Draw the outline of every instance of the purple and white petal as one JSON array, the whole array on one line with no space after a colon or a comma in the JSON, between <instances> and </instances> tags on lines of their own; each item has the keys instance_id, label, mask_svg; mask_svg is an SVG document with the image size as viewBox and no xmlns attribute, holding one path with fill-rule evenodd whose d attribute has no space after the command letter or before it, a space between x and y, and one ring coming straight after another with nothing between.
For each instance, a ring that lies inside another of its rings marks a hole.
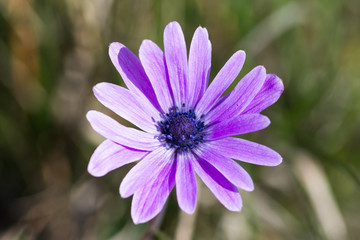
<instances>
[{"instance_id":1,"label":"purple and white petal","mask_svg":"<svg viewBox=\"0 0 360 240\"><path fill-rule=\"evenodd\" d=\"M152 41L144 40L139 50L139 59L121 43L112 43L109 48L109 57L122 77L128 89L109 83L100 83L94 87L95 95L101 103L124 119L142 130L124 126L110 117L97 111L88 111L87 117L93 129L106 138L93 153L88 166L89 173L95 176L102 176L113 170L126 164L140 160L125 176L119 188L120 195L125 198L133 195L131 213L134 223L139 224L150 220L160 213L175 185L179 207L187 213L191 214L195 211L197 198L197 175L224 206L231 211L241 211L242 201L238 188L251 192L255 187L249 174L233 159L258 165L275 166L281 163L282 157L273 150L262 145L230 136L261 130L270 124L270 120L259 113L277 101L284 89L282 81L275 74L266 74L265 68L261 66L256 67L243 77L231 92L222 96L237 77L243 67L246 52L238 51L229 59L207 89L211 65L211 43L206 29L201 27L195 31L190 47L188 60L184 35L178 22L170 22L164 30L164 52Z\"/></svg>"},{"instance_id":2,"label":"purple and white petal","mask_svg":"<svg viewBox=\"0 0 360 240\"><path fill-rule=\"evenodd\" d=\"M120 145L112 141L107 139L100 144L96 149L92 155L89 162L88 168L88 172L92 175L96 177L100 177L105 175L111 171L132 162L142 159L148 152L134 149L130 149Z\"/></svg>"},{"instance_id":3,"label":"purple and white petal","mask_svg":"<svg viewBox=\"0 0 360 240\"><path fill-rule=\"evenodd\" d=\"M211 65L211 44L209 39L207 29L200 27L198 27L194 34L190 47L189 56L189 78L187 83L188 89L188 105L192 109L203 95L208 85L210 71Z\"/></svg>"},{"instance_id":4,"label":"purple and white petal","mask_svg":"<svg viewBox=\"0 0 360 240\"><path fill-rule=\"evenodd\" d=\"M248 163L266 166L275 166L279 165L282 161L282 157L278 153L271 149L263 145L242 139L241 138L227 137L228 138L219 139L215 141L212 141L208 143L214 151L217 151L224 156Z\"/></svg>"},{"instance_id":5,"label":"purple and white petal","mask_svg":"<svg viewBox=\"0 0 360 240\"><path fill-rule=\"evenodd\" d=\"M100 102L105 106L113 111L120 116L147 132L155 133L157 132L156 123L157 121L161 120L160 114L157 109L153 106L147 98L143 98L120 86L110 83L103 82L96 85L93 89L95 95Z\"/></svg>"},{"instance_id":6,"label":"purple and white petal","mask_svg":"<svg viewBox=\"0 0 360 240\"><path fill-rule=\"evenodd\" d=\"M265 81L265 82L262 87L258 93L252 101L246 108L242 113L242 114L251 113L259 113L276 102L278 100L284 89L284 86L280 78L273 74L267 74Z\"/></svg>"},{"instance_id":7,"label":"purple and white petal","mask_svg":"<svg viewBox=\"0 0 360 240\"><path fill-rule=\"evenodd\" d=\"M149 133L143 132L132 128L126 127L122 125L110 117L100 112L99 112L93 110L88 112L86 116L91 125L94 130L106 138L111 140L117 143L131 148L148 151L151 151L159 147L160 143L157 139L155 139L154 135Z\"/></svg>"},{"instance_id":8,"label":"purple and white petal","mask_svg":"<svg viewBox=\"0 0 360 240\"><path fill-rule=\"evenodd\" d=\"M226 63L216 76L210 85L205 92L203 96L199 101L197 105L195 110L198 116L205 114L207 114L216 103L217 101L223 93L230 85L236 78L240 72L243 66L245 59L246 55L244 51L238 51L232 55L232 56Z\"/></svg>"},{"instance_id":9,"label":"purple and white petal","mask_svg":"<svg viewBox=\"0 0 360 240\"><path fill-rule=\"evenodd\" d=\"M196 178L195 173L193 169L192 163L195 159L192 153L183 152L185 153L178 154L176 161L177 165L176 172L176 188L177 200L180 208L188 214L192 214L195 210L197 198L197 189Z\"/></svg>"},{"instance_id":10,"label":"purple and white petal","mask_svg":"<svg viewBox=\"0 0 360 240\"><path fill-rule=\"evenodd\" d=\"M237 85L230 93L228 97L220 104L216 108L212 109L206 117L210 123L219 120L230 119L240 114L250 103L252 101L263 85L265 80L266 75L266 71L263 66L256 67L242 78L242 79Z\"/></svg>"},{"instance_id":11,"label":"purple and white petal","mask_svg":"<svg viewBox=\"0 0 360 240\"><path fill-rule=\"evenodd\" d=\"M215 196L228 210L233 211L240 211L242 207L242 200L237 188L230 182L215 168L205 160L198 159L193 161L193 166L195 171L200 178Z\"/></svg>"},{"instance_id":12,"label":"purple and white petal","mask_svg":"<svg viewBox=\"0 0 360 240\"><path fill-rule=\"evenodd\" d=\"M112 42L109 47L109 55L112 62L120 74L129 90L130 90L139 95L143 95L147 97L154 106L159 110L161 110L157 99L155 93L149 80L139 59L127 48L123 44L116 42Z\"/></svg>"},{"instance_id":13,"label":"purple and white petal","mask_svg":"<svg viewBox=\"0 0 360 240\"><path fill-rule=\"evenodd\" d=\"M240 115L228 120L225 120L215 123L208 128L208 134L206 137L207 140L213 140L230 136L244 134L260 130L266 128L270 123L269 118L263 115L259 114L243 114L245 115Z\"/></svg>"},{"instance_id":14,"label":"purple and white petal","mask_svg":"<svg viewBox=\"0 0 360 240\"><path fill-rule=\"evenodd\" d=\"M144 40L141 45L139 51L139 57L147 75L154 89L156 96L159 101L159 103L162 108L164 112L168 112L173 106L173 101L170 84L169 82L164 54L160 48L153 42L149 40Z\"/></svg>"},{"instance_id":15,"label":"purple and white petal","mask_svg":"<svg viewBox=\"0 0 360 240\"><path fill-rule=\"evenodd\" d=\"M147 183L143 188L135 192L132 201L131 211L131 215L135 224L143 223L148 221L155 217L162 209L165 203L175 184L175 178L176 164L172 164L172 167L166 172L160 174L152 180Z\"/></svg>"},{"instance_id":16,"label":"purple and white petal","mask_svg":"<svg viewBox=\"0 0 360 240\"><path fill-rule=\"evenodd\" d=\"M126 198L130 196L140 189L147 183L162 174L166 174L172 166L174 161L174 152L172 149L168 150L164 147L160 147L155 150L147 155L143 160L138 163L130 170L121 183L119 191L121 196L124 198Z\"/></svg>"},{"instance_id":17,"label":"purple and white petal","mask_svg":"<svg viewBox=\"0 0 360 240\"><path fill-rule=\"evenodd\" d=\"M237 187L242 189L246 191L254 191L254 185L252 180L249 174L237 163L231 159L220 154L213 149L211 145L207 145L200 149L195 150L195 152L199 158L206 161L214 167L228 180Z\"/></svg>"},{"instance_id":18,"label":"purple and white petal","mask_svg":"<svg viewBox=\"0 0 360 240\"><path fill-rule=\"evenodd\" d=\"M187 102L187 77L188 72L187 53L185 41L183 33L179 23L175 22L171 22L165 27L164 34L164 50L165 54L166 64L168 71L170 83L172 90L175 105L180 108L183 104Z\"/></svg>"}]
</instances>

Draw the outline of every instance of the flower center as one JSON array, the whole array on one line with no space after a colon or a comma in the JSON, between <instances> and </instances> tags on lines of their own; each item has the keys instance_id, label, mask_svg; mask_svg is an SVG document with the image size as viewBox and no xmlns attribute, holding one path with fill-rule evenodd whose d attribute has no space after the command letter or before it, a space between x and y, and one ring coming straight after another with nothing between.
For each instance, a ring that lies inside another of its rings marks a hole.
<instances>
[{"instance_id":1,"label":"flower center","mask_svg":"<svg viewBox=\"0 0 360 240\"><path fill-rule=\"evenodd\" d=\"M171 148L175 148L186 151L195 147L200 143L203 142L204 134L204 123L201 119L197 119L197 118L193 110L190 110L186 112L181 111L177 108L172 108L169 113L163 115L163 121L158 122L159 131L161 132L158 139L169 147Z\"/></svg>"}]
</instances>

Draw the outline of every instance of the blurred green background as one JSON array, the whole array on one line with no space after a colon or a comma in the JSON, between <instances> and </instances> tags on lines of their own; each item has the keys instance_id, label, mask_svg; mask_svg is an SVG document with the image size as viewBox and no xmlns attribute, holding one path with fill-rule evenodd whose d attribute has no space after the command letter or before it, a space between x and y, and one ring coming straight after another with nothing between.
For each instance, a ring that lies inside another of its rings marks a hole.
<instances>
[{"instance_id":1,"label":"blurred green background","mask_svg":"<svg viewBox=\"0 0 360 240\"><path fill-rule=\"evenodd\" d=\"M162 47L162 33L166 23L175 20L181 23L189 47L194 30L200 25L208 29L213 48L211 78L237 49L244 49L248 56L240 77L257 65L264 65L268 71L277 74L284 82L285 90L279 101L264 112L273 121L269 128L244 137L276 149L285 159L280 166L272 168L242 164L251 174L255 183L255 191L250 193L241 191L245 205L240 213L229 212L215 198L203 184L199 184L199 199L195 215L186 215L179 210L174 192L170 196L164 216L154 234L154 239L331 239L360 239L360 0L320 0L289 1L283 0L212 0L180 1L64 0L0 0L0 239L146 239L148 231L157 226L154 222L138 225L133 224L130 215L131 198L123 200L118 193L119 183L132 165L114 171L102 178L94 178L87 173L87 163L93 151L103 139L91 129L85 118L86 112L91 109L111 113L98 103L92 93L92 86L103 81L124 84L107 55L110 42L120 41L136 54L143 39L151 39Z\"/></svg>"}]
</instances>

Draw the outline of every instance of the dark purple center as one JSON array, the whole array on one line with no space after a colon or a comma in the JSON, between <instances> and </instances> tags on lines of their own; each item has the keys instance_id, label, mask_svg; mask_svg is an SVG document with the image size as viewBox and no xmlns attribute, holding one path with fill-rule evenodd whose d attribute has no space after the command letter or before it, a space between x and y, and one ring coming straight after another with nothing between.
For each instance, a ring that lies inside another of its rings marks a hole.
<instances>
[{"instance_id":1,"label":"dark purple center","mask_svg":"<svg viewBox=\"0 0 360 240\"><path fill-rule=\"evenodd\" d=\"M177 142L187 144L196 130L195 122L187 117L183 115L181 115L177 117L173 119L173 120L169 125L169 132L172 136L174 141Z\"/></svg>"},{"instance_id":2,"label":"dark purple center","mask_svg":"<svg viewBox=\"0 0 360 240\"><path fill-rule=\"evenodd\" d=\"M187 150L192 149L197 146L201 142L203 142L204 134L204 122L197 118L193 110L190 110L186 112L181 112L176 108L167 113L163 115L164 120L159 122L158 121L159 130L161 133L158 139L169 147L178 149L179 150Z\"/></svg>"}]
</instances>

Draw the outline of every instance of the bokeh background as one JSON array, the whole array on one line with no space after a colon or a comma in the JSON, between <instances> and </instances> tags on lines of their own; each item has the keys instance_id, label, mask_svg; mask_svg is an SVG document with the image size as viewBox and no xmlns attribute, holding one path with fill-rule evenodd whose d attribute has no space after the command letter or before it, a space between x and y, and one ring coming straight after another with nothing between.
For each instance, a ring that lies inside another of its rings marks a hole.
<instances>
[{"instance_id":1,"label":"bokeh background","mask_svg":"<svg viewBox=\"0 0 360 240\"><path fill-rule=\"evenodd\" d=\"M272 0L198 0L194 1L130 0L0 0L0 239L151 239L178 239L327 239L331 240L360 239L360 0L306 0L300 1ZM208 29L213 48L211 78L237 49L244 49L247 54L247 60L241 74L237 80L256 65L264 65L268 72L276 73L284 82L285 90L279 101L264 112L273 122L267 129L244 137L271 147L282 154L284 161L280 166L272 168L242 164L251 174L255 183L255 190L250 193L241 191L245 205L240 213L229 212L215 198L203 184L199 183L199 201L194 215L186 215L179 210L174 192L171 194L162 218L140 225L133 225L130 215L131 198L123 200L118 193L119 184L132 165L125 166L101 178L94 178L87 173L87 163L93 151L103 139L91 129L85 118L86 111L94 109L113 114L97 102L92 93L92 86L103 81L124 84L107 56L109 44L114 41L122 42L136 54L143 39L151 39L162 47L162 33L166 24L174 20L181 23L189 47L193 31L200 25Z\"/></svg>"}]
</instances>

